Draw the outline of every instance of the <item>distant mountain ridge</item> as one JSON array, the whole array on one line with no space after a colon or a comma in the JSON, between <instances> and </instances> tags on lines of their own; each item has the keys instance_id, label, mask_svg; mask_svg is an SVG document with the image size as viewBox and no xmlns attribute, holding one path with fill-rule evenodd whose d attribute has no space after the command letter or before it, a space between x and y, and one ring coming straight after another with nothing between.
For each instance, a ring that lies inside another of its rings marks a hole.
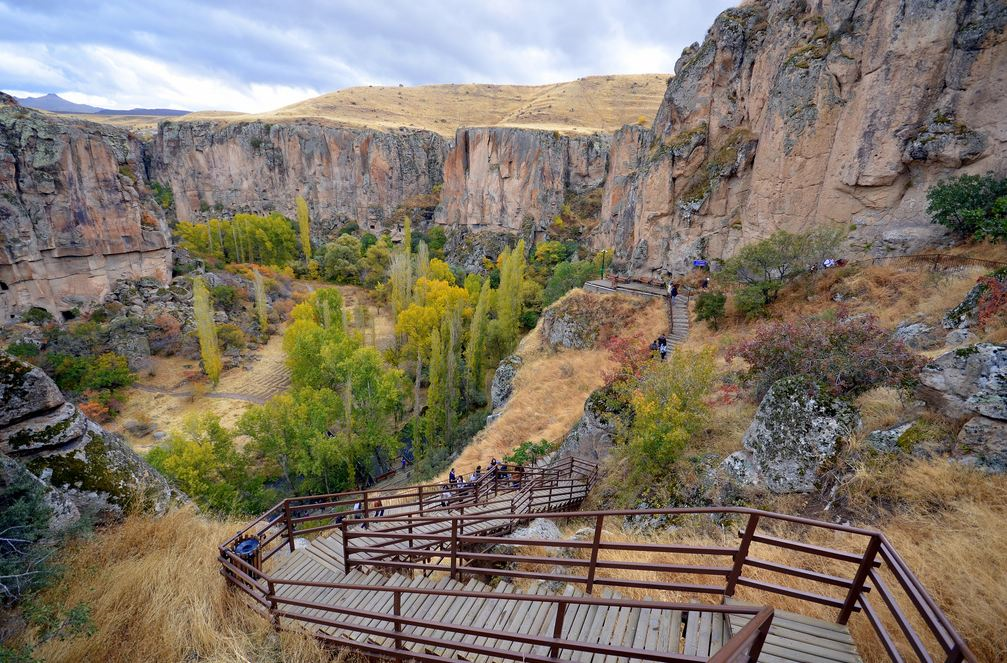
<instances>
[{"instance_id":1,"label":"distant mountain ridge","mask_svg":"<svg viewBox=\"0 0 1007 663\"><path fill-rule=\"evenodd\" d=\"M176 116L187 115L190 111L186 110L155 108L137 108L126 110L107 109L90 105L71 102L53 93L38 97L16 98L19 103L26 107L56 113L109 115Z\"/></svg>"}]
</instances>

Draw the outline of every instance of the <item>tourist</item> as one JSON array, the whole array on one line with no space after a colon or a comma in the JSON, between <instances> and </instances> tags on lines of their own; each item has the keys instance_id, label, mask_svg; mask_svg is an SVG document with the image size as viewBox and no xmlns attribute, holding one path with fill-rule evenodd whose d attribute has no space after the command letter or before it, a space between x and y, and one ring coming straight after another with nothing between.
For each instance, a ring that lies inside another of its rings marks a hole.
<instances>
[{"instance_id":1,"label":"tourist","mask_svg":"<svg viewBox=\"0 0 1007 663\"><path fill-rule=\"evenodd\" d=\"M354 520L359 520L363 519L363 507L362 502L358 501L354 503L352 511L354 515ZM368 529L368 524L365 522L361 525L363 529Z\"/></svg>"},{"instance_id":2,"label":"tourist","mask_svg":"<svg viewBox=\"0 0 1007 663\"><path fill-rule=\"evenodd\" d=\"M710 278L709 277L705 277L702 282L701 284L701 288L706 289L708 288L710 282Z\"/></svg>"},{"instance_id":3,"label":"tourist","mask_svg":"<svg viewBox=\"0 0 1007 663\"><path fill-rule=\"evenodd\" d=\"M452 498L452 494L450 490L446 486L442 487L441 502L443 508L448 507Z\"/></svg>"},{"instance_id":4,"label":"tourist","mask_svg":"<svg viewBox=\"0 0 1007 663\"><path fill-rule=\"evenodd\" d=\"M657 348L660 355L661 360L665 361L668 350L668 346L666 337L663 334L658 337L657 342Z\"/></svg>"},{"instance_id":5,"label":"tourist","mask_svg":"<svg viewBox=\"0 0 1007 663\"><path fill-rule=\"evenodd\" d=\"M375 510L374 517L378 518L383 517L385 512L382 501L378 499L374 501L373 506Z\"/></svg>"},{"instance_id":6,"label":"tourist","mask_svg":"<svg viewBox=\"0 0 1007 663\"><path fill-rule=\"evenodd\" d=\"M669 294L672 304L674 304L675 300L679 293L678 284L672 283L669 290Z\"/></svg>"},{"instance_id":7,"label":"tourist","mask_svg":"<svg viewBox=\"0 0 1007 663\"><path fill-rule=\"evenodd\" d=\"M452 467L449 473L449 483L452 484L456 483L457 479L455 469L453 468Z\"/></svg>"}]
</instances>

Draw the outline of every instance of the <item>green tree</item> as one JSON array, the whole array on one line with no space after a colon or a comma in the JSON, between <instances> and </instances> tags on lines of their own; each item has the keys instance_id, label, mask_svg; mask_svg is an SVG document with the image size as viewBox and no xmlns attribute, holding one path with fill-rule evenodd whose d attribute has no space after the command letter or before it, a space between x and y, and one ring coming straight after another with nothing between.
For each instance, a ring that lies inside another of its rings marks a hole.
<instances>
[{"instance_id":1,"label":"green tree","mask_svg":"<svg viewBox=\"0 0 1007 663\"><path fill-rule=\"evenodd\" d=\"M268 333L269 329L268 324L268 303L263 279L259 270L253 270L255 293L255 305L260 333L264 335Z\"/></svg>"},{"instance_id":2,"label":"green tree","mask_svg":"<svg viewBox=\"0 0 1007 663\"><path fill-rule=\"evenodd\" d=\"M695 305L696 319L699 321L707 321L714 330L718 329L719 324L725 314L726 295L722 292L708 291L704 291L697 296Z\"/></svg>"},{"instance_id":3,"label":"green tree","mask_svg":"<svg viewBox=\"0 0 1007 663\"><path fill-rule=\"evenodd\" d=\"M557 265L548 280L543 293L543 304L548 307L569 291L575 288L581 287L588 281L598 276L599 270L593 262L585 260L573 262L563 262Z\"/></svg>"},{"instance_id":4,"label":"green tree","mask_svg":"<svg viewBox=\"0 0 1007 663\"><path fill-rule=\"evenodd\" d=\"M427 278L430 273L430 266L429 251L425 242L420 241L417 247L416 262L416 268L415 272L417 279L422 278Z\"/></svg>"},{"instance_id":5,"label":"green tree","mask_svg":"<svg viewBox=\"0 0 1007 663\"><path fill-rule=\"evenodd\" d=\"M353 235L340 235L335 242L326 245L322 265L323 276L329 280L344 284L355 284L360 282L361 260L361 241Z\"/></svg>"},{"instance_id":6,"label":"green tree","mask_svg":"<svg viewBox=\"0 0 1007 663\"><path fill-rule=\"evenodd\" d=\"M695 354L677 347L669 356L667 361L649 360L641 367L639 379L619 382L615 387L632 409L631 423L621 431L620 436L624 441L623 452L630 464L632 480L647 484L669 472L691 438L702 430L708 420L708 407L704 402L715 381L716 373L712 349Z\"/></svg>"},{"instance_id":7,"label":"green tree","mask_svg":"<svg viewBox=\"0 0 1007 663\"><path fill-rule=\"evenodd\" d=\"M514 250L506 250L501 254L500 285L497 295L497 313L502 341L506 348L511 349L516 345L519 332L522 307L521 287L524 279L525 259L525 253L524 241L520 240Z\"/></svg>"},{"instance_id":8,"label":"green tree","mask_svg":"<svg viewBox=\"0 0 1007 663\"><path fill-rule=\"evenodd\" d=\"M222 360L219 347L214 320L214 312L210 304L209 292L202 278L196 277L193 281L193 308L204 371L214 385L218 384L222 368Z\"/></svg>"},{"instance_id":9,"label":"green tree","mask_svg":"<svg viewBox=\"0 0 1007 663\"><path fill-rule=\"evenodd\" d=\"M783 285L789 280L805 271L809 264L816 264L822 256L829 256L837 249L844 236L843 232L835 229L819 229L806 234L797 234L779 230L766 239L746 245L733 257L725 261L719 276L726 281L740 283L760 292L765 305L774 301Z\"/></svg>"},{"instance_id":10,"label":"green tree","mask_svg":"<svg viewBox=\"0 0 1007 663\"><path fill-rule=\"evenodd\" d=\"M431 340L431 352L429 368L429 386L427 392L427 406L425 416L425 440L416 453L418 460L422 460L428 455L434 453L444 445L444 434L447 405L446 375L447 369L445 349L440 330L436 328L432 331ZM418 441L414 440L414 449Z\"/></svg>"},{"instance_id":11,"label":"green tree","mask_svg":"<svg viewBox=\"0 0 1007 663\"><path fill-rule=\"evenodd\" d=\"M302 251L306 263L310 261L312 257L312 251L310 233L310 219L308 206L303 196L299 195L296 198L296 208L300 239Z\"/></svg>"},{"instance_id":12,"label":"green tree","mask_svg":"<svg viewBox=\"0 0 1007 663\"><path fill-rule=\"evenodd\" d=\"M959 235L981 239L997 240L1007 238L1007 178L1000 178L991 173L983 175L963 175L945 180L931 187L927 193L928 206L927 210L934 222L946 226Z\"/></svg>"},{"instance_id":13,"label":"green tree","mask_svg":"<svg viewBox=\"0 0 1007 663\"><path fill-rule=\"evenodd\" d=\"M466 367L468 371L468 383L472 392L481 393L483 389L483 361L489 312L489 306L491 290L488 278L482 285L475 310L470 325L469 337L466 349Z\"/></svg>"},{"instance_id":14,"label":"green tree","mask_svg":"<svg viewBox=\"0 0 1007 663\"><path fill-rule=\"evenodd\" d=\"M387 278L392 256L391 247L384 238L365 249L364 257L360 262L361 283L365 288L374 289Z\"/></svg>"}]
</instances>

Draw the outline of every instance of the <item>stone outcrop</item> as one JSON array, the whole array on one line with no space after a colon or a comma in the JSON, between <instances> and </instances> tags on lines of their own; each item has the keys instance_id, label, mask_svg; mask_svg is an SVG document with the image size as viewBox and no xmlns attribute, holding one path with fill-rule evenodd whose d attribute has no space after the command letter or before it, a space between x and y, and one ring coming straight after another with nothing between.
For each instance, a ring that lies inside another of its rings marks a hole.
<instances>
[{"instance_id":1,"label":"stone outcrop","mask_svg":"<svg viewBox=\"0 0 1007 663\"><path fill-rule=\"evenodd\" d=\"M601 186L605 179L608 161L609 137L601 135L583 136L566 136L546 131L506 128L470 128L459 130L444 162L444 179L440 204L435 214L435 223L470 232L489 232L523 236L530 244L542 237L554 218L561 211L567 192L581 193Z\"/></svg>"},{"instance_id":2,"label":"stone outcrop","mask_svg":"<svg viewBox=\"0 0 1007 663\"><path fill-rule=\"evenodd\" d=\"M165 282L171 275L170 236L162 210L154 201L145 169L142 143L126 131L106 125L55 117L9 103L0 99L0 323L7 323L32 306L47 308L55 317L104 297L118 279L148 276Z\"/></svg>"},{"instance_id":3,"label":"stone outcrop","mask_svg":"<svg viewBox=\"0 0 1007 663\"><path fill-rule=\"evenodd\" d=\"M560 459L571 456L594 462L607 457L614 444L618 414L610 411L608 407L608 392L603 388L592 393L585 403L583 416L565 437L556 453L556 458Z\"/></svg>"},{"instance_id":4,"label":"stone outcrop","mask_svg":"<svg viewBox=\"0 0 1007 663\"><path fill-rule=\"evenodd\" d=\"M982 343L952 351L940 356L921 370L919 393L929 406L948 418L964 423L958 435L958 450L963 456L963 461L986 470L1003 473L1007 471L1007 346Z\"/></svg>"},{"instance_id":5,"label":"stone outcrop","mask_svg":"<svg viewBox=\"0 0 1007 663\"><path fill-rule=\"evenodd\" d=\"M774 384L762 401L743 439L743 450L728 456L723 465L726 472L741 484L763 486L773 493L809 492L814 489L820 467L834 456L840 443L851 436L860 425L859 415L853 406L822 391L820 387L802 378L783 378Z\"/></svg>"},{"instance_id":6,"label":"stone outcrop","mask_svg":"<svg viewBox=\"0 0 1007 663\"><path fill-rule=\"evenodd\" d=\"M162 122L152 148L151 177L173 190L175 216L181 220L196 220L240 212L259 213L278 211L294 219L296 196L301 195L307 200L312 220L312 236L322 241L343 225L354 221L362 228L377 232L402 221L392 218L394 210L411 197L429 193L441 181L446 141L433 132L400 130L387 132L333 126L313 121L287 121L275 124L262 123Z\"/></svg>"},{"instance_id":7,"label":"stone outcrop","mask_svg":"<svg viewBox=\"0 0 1007 663\"><path fill-rule=\"evenodd\" d=\"M496 411L503 407L510 398L513 392L513 383L519 369L524 361L519 354L512 354L502 360L494 372L490 390L491 400L491 410Z\"/></svg>"},{"instance_id":8,"label":"stone outcrop","mask_svg":"<svg viewBox=\"0 0 1007 663\"><path fill-rule=\"evenodd\" d=\"M1007 5L996 2L910 0L906 2L835 0L817 4L794 0L756 0L720 14L703 42L684 51L652 128L627 127L616 133L612 143L600 225L592 238L596 248L615 247L617 264L639 275L685 271L694 259L719 259L777 229L800 230L829 224L851 229L849 247L852 252L911 251L941 238L942 230L927 219L925 192L934 181L963 167L967 172L1004 171L1007 161L1007 51Z\"/></svg>"},{"instance_id":9,"label":"stone outcrop","mask_svg":"<svg viewBox=\"0 0 1007 663\"><path fill-rule=\"evenodd\" d=\"M122 438L106 431L65 400L53 381L39 369L0 352L0 456L6 464L17 461L48 488L50 495L47 499L54 508L61 527L87 513L103 516L121 516L128 508L139 507L160 513L184 497L170 486L164 478L133 452Z\"/></svg>"}]
</instances>

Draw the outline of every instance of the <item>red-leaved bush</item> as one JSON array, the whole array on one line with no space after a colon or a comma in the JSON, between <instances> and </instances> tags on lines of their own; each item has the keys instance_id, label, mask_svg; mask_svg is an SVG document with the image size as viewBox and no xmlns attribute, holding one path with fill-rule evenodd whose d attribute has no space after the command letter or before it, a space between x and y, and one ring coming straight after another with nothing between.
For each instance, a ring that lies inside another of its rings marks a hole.
<instances>
[{"instance_id":1,"label":"red-leaved bush","mask_svg":"<svg viewBox=\"0 0 1007 663\"><path fill-rule=\"evenodd\" d=\"M992 323L1007 324L1007 283L993 276L985 276L979 279L978 283L985 286L977 304L977 315L979 326L984 329Z\"/></svg>"},{"instance_id":2,"label":"red-leaved bush","mask_svg":"<svg viewBox=\"0 0 1007 663\"><path fill-rule=\"evenodd\" d=\"M924 360L877 323L875 316L840 314L837 319L810 318L795 320L777 321L760 326L753 337L729 348L727 356L729 361L738 356L749 364L749 369L744 379L752 387L756 399L761 399L773 383L782 378L800 375L820 383L836 396L854 396L878 386L904 388L910 386Z\"/></svg>"},{"instance_id":3,"label":"red-leaved bush","mask_svg":"<svg viewBox=\"0 0 1007 663\"><path fill-rule=\"evenodd\" d=\"M629 380L640 376L643 365L652 358L654 353L649 349L648 344L640 334L629 337L623 337L615 336L606 341L604 346L609 352L616 365L615 369L611 371L606 371L603 375L606 385L611 385Z\"/></svg>"}]
</instances>

